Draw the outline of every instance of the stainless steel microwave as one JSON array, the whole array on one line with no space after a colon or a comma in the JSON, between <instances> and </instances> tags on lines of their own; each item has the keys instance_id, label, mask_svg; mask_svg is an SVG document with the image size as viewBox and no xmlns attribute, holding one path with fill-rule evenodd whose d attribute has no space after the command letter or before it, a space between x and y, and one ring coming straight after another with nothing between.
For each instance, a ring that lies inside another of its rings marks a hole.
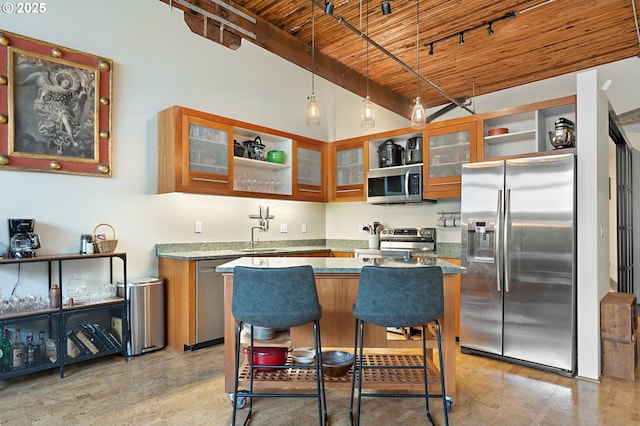
<instances>
[{"instance_id":1,"label":"stainless steel microwave","mask_svg":"<svg viewBox=\"0 0 640 426\"><path fill-rule=\"evenodd\" d=\"M402 165L370 170L367 175L367 202L373 204L415 203L419 203L423 201L422 194L422 165Z\"/></svg>"}]
</instances>

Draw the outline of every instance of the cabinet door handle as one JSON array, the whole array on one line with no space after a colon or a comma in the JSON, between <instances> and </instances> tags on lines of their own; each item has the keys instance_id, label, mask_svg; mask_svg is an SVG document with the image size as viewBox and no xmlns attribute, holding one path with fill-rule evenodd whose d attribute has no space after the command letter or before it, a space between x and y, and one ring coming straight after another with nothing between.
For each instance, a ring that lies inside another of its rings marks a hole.
<instances>
[{"instance_id":1,"label":"cabinet door handle","mask_svg":"<svg viewBox=\"0 0 640 426\"><path fill-rule=\"evenodd\" d=\"M302 192L319 193L323 192L322 191L318 190L307 189L303 188L299 188L299 191Z\"/></svg>"},{"instance_id":2,"label":"cabinet door handle","mask_svg":"<svg viewBox=\"0 0 640 426\"><path fill-rule=\"evenodd\" d=\"M343 190L338 190L335 192L340 193L355 192L359 192L362 190L360 189L347 189Z\"/></svg>"},{"instance_id":3,"label":"cabinet door handle","mask_svg":"<svg viewBox=\"0 0 640 426\"><path fill-rule=\"evenodd\" d=\"M429 185L431 186L440 186L456 184L461 184L461 181L457 181L459 182L455 182L439 183L435 183Z\"/></svg>"},{"instance_id":4,"label":"cabinet door handle","mask_svg":"<svg viewBox=\"0 0 640 426\"><path fill-rule=\"evenodd\" d=\"M197 181L209 182L216 183L228 183L228 180L224 180L212 179L203 178L193 177L192 180Z\"/></svg>"}]
</instances>

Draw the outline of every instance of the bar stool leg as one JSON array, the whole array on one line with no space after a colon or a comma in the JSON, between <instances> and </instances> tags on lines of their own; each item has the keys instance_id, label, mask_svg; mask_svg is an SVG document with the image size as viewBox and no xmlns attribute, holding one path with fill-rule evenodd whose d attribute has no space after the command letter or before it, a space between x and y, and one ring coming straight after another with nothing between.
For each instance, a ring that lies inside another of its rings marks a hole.
<instances>
[{"instance_id":1,"label":"bar stool leg","mask_svg":"<svg viewBox=\"0 0 640 426\"><path fill-rule=\"evenodd\" d=\"M447 426L449 425L448 416L448 406L445 387L443 360L442 350L441 343L441 339L440 324L438 320L436 320L436 330L438 345L438 349L440 369L440 378L442 395L444 416L445 418L445 425Z\"/></svg>"},{"instance_id":2,"label":"bar stool leg","mask_svg":"<svg viewBox=\"0 0 640 426\"><path fill-rule=\"evenodd\" d=\"M238 400L239 373L240 357L240 340L242 327L243 323L241 321L236 324L236 336L235 367L235 371L233 401L232 400L233 405L232 420L231 424L235 426L236 419Z\"/></svg>"},{"instance_id":3,"label":"bar stool leg","mask_svg":"<svg viewBox=\"0 0 640 426\"><path fill-rule=\"evenodd\" d=\"M422 325L422 348L423 364L422 366L424 378L424 391L426 412L426 416L429 421L433 426L434 423L430 411L429 403L428 382L427 356L426 339L426 325Z\"/></svg>"},{"instance_id":4,"label":"bar stool leg","mask_svg":"<svg viewBox=\"0 0 640 426\"><path fill-rule=\"evenodd\" d=\"M364 322L359 320L359 351L358 374L358 387L357 410L356 425L359 426L360 424L362 392L363 372L363 352L364 330Z\"/></svg>"},{"instance_id":5,"label":"bar stool leg","mask_svg":"<svg viewBox=\"0 0 640 426\"><path fill-rule=\"evenodd\" d=\"M354 351L353 349L354 357L354 363L352 377L351 389L350 410L349 409L350 417L350 424L353 425L354 423L354 415L353 411L354 401L355 381L359 363L358 362L357 352L358 342L358 327L359 321L356 317L355 321L354 340Z\"/></svg>"}]
</instances>

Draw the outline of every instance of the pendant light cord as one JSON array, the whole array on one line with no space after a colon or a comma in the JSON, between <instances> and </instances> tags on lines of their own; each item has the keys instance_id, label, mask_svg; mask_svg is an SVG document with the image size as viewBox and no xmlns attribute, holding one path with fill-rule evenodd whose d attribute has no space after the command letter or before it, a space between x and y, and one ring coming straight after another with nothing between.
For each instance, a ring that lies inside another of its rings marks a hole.
<instances>
[{"instance_id":1,"label":"pendant light cord","mask_svg":"<svg viewBox=\"0 0 640 426\"><path fill-rule=\"evenodd\" d=\"M369 36L368 29L369 20L368 18L369 14L369 10L368 6L369 4L369 0L366 0L367 5L366 9L365 24L365 28L367 39L366 41L365 39L366 45L366 95L368 98L369 94L369 44L368 40Z\"/></svg>"},{"instance_id":2,"label":"pendant light cord","mask_svg":"<svg viewBox=\"0 0 640 426\"><path fill-rule=\"evenodd\" d=\"M315 26L314 11L315 3L316 2L312 1L312 70L311 68L312 74L312 96L315 94L314 87L315 62Z\"/></svg>"},{"instance_id":3,"label":"pendant light cord","mask_svg":"<svg viewBox=\"0 0 640 426\"><path fill-rule=\"evenodd\" d=\"M416 71L418 75L417 82L417 97L421 96L420 95L419 87L420 85L420 66L419 45L419 0L417 0L417 9L416 14L417 18L416 33L416 43L417 63L417 67Z\"/></svg>"}]
</instances>

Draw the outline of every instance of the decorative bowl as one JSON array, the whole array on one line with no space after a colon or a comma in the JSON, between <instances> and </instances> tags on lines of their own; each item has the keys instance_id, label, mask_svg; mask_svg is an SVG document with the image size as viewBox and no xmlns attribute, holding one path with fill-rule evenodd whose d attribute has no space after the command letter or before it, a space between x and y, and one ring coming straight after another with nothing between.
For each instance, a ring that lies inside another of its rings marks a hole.
<instances>
[{"instance_id":1,"label":"decorative bowl","mask_svg":"<svg viewBox=\"0 0 640 426\"><path fill-rule=\"evenodd\" d=\"M347 374L354 362L354 356L352 353L341 351L322 351L322 370L325 375L332 377L339 377Z\"/></svg>"},{"instance_id":2,"label":"decorative bowl","mask_svg":"<svg viewBox=\"0 0 640 426\"><path fill-rule=\"evenodd\" d=\"M293 359L296 363L305 364L309 364L313 362L315 357L315 353L313 350L303 349L294 349L290 354Z\"/></svg>"},{"instance_id":3,"label":"decorative bowl","mask_svg":"<svg viewBox=\"0 0 640 426\"><path fill-rule=\"evenodd\" d=\"M269 162L278 163L284 163L284 159L285 155L283 151L277 150L272 150L267 153L267 159Z\"/></svg>"},{"instance_id":4,"label":"decorative bowl","mask_svg":"<svg viewBox=\"0 0 640 426\"><path fill-rule=\"evenodd\" d=\"M493 128L488 130L488 135L491 136L499 135L508 133L510 129L502 127L500 128Z\"/></svg>"}]
</instances>

